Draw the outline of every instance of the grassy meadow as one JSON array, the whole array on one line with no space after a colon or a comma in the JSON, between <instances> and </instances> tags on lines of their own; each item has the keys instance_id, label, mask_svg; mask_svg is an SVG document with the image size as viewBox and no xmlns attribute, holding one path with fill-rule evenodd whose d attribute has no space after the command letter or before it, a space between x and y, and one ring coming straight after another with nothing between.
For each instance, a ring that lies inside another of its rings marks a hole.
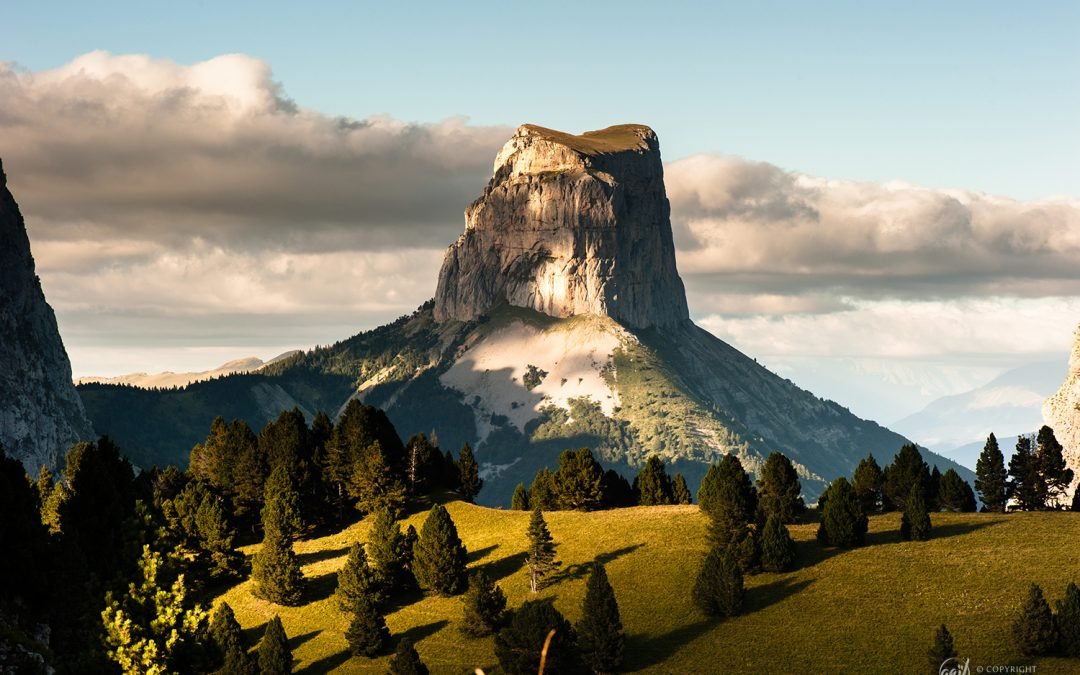
<instances>
[{"instance_id":1,"label":"grassy meadow","mask_svg":"<svg viewBox=\"0 0 1080 675\"><path fill-rule=\"evenodd\" d=\"M624 671L664 673L914 673L927 671L926 653L934 629L943 621L950 629L961 657L971 657L971 667L1034 664L1041 673L1080 672L1080 661L1022 658L1012 645L1010 626L1031 581L1041 584L1052 606L1070 580L1080 580L1080 513L933 514L933 538L926 542L900 542L898 513L872 516L867 547L847 551L821 548L814 539L816 523L796 524L790 529L799 546L799 568L791 573L747 575L745 612L724 622L703 617L691 603L690 592L704 550L705 520L696 506L635 507L590 513L554 512L544 514L558 546L561 571L538 597L548 597L572 623L579 617L588 562L604 561L618 599L627 640ZM385 672L388 659L351 658L344 636L349 618L336 608L332 595L350 543L367 538L367 519L337 533L296 543L308 584L303 606L283 608L252 597L249 581L230 588L214 600L229 602L253 646L270 617L279 613L290 638L297 673ZM492 638L472 639L460 635L461 599L417 596L387 611L387 624L395 637L408 635L433 673L498 672ZM530 597L523 567L528 513L491 509L455 502L446 505L470 554L470 569L484 569L504 589L511 609ZM426 513L407 518L419 530ZM257 546L242 549L250 555Z\"/></svg>"}]
</instances>

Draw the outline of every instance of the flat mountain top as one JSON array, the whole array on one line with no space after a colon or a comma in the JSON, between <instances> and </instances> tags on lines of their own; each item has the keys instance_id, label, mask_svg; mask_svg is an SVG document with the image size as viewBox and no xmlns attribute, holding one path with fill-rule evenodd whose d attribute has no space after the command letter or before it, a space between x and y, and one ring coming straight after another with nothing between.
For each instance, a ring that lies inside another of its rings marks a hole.
<instances>
[{"instance_id":1,"label":"flat mountain top","mask_svg":"<svg viewBox=\"0 0 1080 675\"><path fill-rule=\"evenodd\" d=\"M590 155L605 154L638 150L644 151L649 150L648 138L655 138L655 134L649 126L640 124L628 124L614 125L601 130L585 131L580 136L532 124L525 124L519 130L524 129L547 140L563 145L583 154Z\"/></svg>"}]
</instances>

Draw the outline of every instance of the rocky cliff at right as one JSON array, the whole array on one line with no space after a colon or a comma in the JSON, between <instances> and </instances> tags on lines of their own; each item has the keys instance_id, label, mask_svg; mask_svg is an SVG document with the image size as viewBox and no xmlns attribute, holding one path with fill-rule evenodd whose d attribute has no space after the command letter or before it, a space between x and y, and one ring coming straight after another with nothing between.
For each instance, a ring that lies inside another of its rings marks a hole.
<instances>
[{"instance_id":1,"label":"rocky cliff at right","mask_svg":"<svg viewBox=\"0 0 1080 675\"><path fill-rule=\"evenodd\" d=\"M1068 365L1068 372L1061 388L1044 403L1042 410L1044 422L1054 430L1056 437L1064 449L1063 454L1068 465L1080 481L1080 327L1074 332L1074 342Z\"/></svg>"}]
</instances>

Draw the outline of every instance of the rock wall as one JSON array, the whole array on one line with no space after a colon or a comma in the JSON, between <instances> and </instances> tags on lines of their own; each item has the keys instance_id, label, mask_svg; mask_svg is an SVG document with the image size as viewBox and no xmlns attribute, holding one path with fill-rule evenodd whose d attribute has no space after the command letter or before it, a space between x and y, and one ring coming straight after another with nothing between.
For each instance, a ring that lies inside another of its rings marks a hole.
<instances>
[{"instance_id":1,"label":"rock wall","mask_svg":"<svg viewBox=\"0 0 1080 675\"><path fill-rule=\"evenodd\" d=\"M59 334L54 313L46 301L36 273L24 222L16 202L7 187L5 174L0 163L0 442L8 455L21 461L34 476L42 464L56 468L69 447L77 440L93 438L93 431L71 379L71 366Z\"/></svg>"},{"instance_id":2,"label":"rock wall","mask_svg":"<svg viewBox=\"0 0 1080 675\"><path fill-rule=\"evenodd\" d=\"M518 129L496 157L493 176L482 196L466 209L466 230L446 252L439 277L434 309L436 321L477 319L502 301L562 318L584 313L605 316L635 328L672 326L688 319L685 291L677 269L658 141L654 131L643 125L622 125L576 136L526 124Z\"/></svg>"},{"instance_id":3,"label":"rock wall","mask_svg":"<svg viewBox=\"0 0 1080 675\"><path fill-rule=\"evenodd\" d=\"M1080 480L1080 326L1075 333L1073 347L1068 364L1068 372L1061 388L1044 403L1042 410L1044 422L1054 430L1056 437L1064 449L1064 455L1068 465Z\"/></svg>"}]
</instances>

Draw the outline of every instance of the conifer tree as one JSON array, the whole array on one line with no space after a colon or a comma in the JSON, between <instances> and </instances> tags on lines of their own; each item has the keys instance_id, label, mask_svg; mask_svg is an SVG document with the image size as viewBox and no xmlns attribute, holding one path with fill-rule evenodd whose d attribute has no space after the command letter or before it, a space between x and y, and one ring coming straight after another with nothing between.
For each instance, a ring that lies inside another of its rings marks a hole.
<instances>
[{"instance_id":1,"label":"conifer tree","mask_svg":"<svg viewBox=\"0 0 1080 675\"><path fill-rule=\"evenodd\" d=\"M1020 653L1026 656L1037 656L1049 654L1056 648L1058 641L1058 631L1054 617L1040 587L1034 583L1029 587L1028 596L1012 627L1014 641Z\"/></svg>"},{"instance_id":2,"label":"conifer tree","mask_svg":"<svg viewBox=\"0 0 1080 675\"><path fill-rule=\"evenodd\" d=\"M940 510L939 494L942 475L937 465L934 465L931 473L931 477L924 495L926 506L929 511L936 511Z\"/></svg>"},{"instance_id":3,"label":"conifer tree","mask_svg":"<svg viewBox=\"0 0 1080 675\"><path fill-rule=\"evenodd\" d=\"M1040 493L1038 472L1032 444L1033 440L1030 436L1021 435L1018 439L1014 453L1009 463L1009 474L1010 478L1007 489L1009 498L1015 500L1019 508L1026 511L1039 509L1043 507L1044 503L1040 501Z\"/></svg>"},{"instance_id":4,"label":"conifer tree","mask_svg":"<svg viewBox=\"0 0 1080 675\"><path fill-rule=\"evenodd\" d=\"M604 473L603 486L603 502L605 508L620 508L634 506L636 502L632 486L623 476L613 469L609 469Z\"/></svg>"},{"instance_id":5,"label":"conifer tree","mask_svg":"<svg viewBox=\"0 0 1080 675\"><path fill-rule=\"evenodd\" d=\"M586 590L583 602L581 618L575 626L578 639L577 643L583 662L595 673L614 673L622 661L625 643L619 608L603 564L595 563L586 583Z\"/></svg>"},{"instance_id":6,"label":"conifer tree","mask_svg":"<svg viewBox=\"0 0 1080 675\"><path fill-rule=\"evenodd\" d=\"M45 507L49 503L50 497L54 489L54 481L52 473L47 466L43 464L40 469L38 477L34 485L42 515L42 522L46 522L45 511Z\"/></svg>"},{"instance_id":7,"label":"conifer tree","mask_svg":"<svg viewBox=\"0 0 1080 675\"><path fill-rule=\"evenodd\" d=\"M638 503L643 506L666 505L674 503L673 488L670 476L667 474L664 463L658 455L650 455L634 482L634 487Z\"/></svg>"},{"instance_id":8,"label":"conifer tree","mask_svg":"<svg viewBox=\"0 0 1080 675\"><path fill-rule=\"evenodd\" d=\"M757 512L757 496L751 480L736 455L728 454L718 463L711 466L704 479L698 493L698 504L710 520L708 532L711 545L715 547L734 546L744 571L754 569L758 564L758 540L750 526Z\"/></svg>"},{"instance_id":9,"label":"conifer tree","mask_svg":"<svg viewBox=\"0 0 1080 675\"><path fill-rule=\"evenodd\" d=\"M770 515L763 528L761 538L761 552L760 557L762 569L769 572L781 572L790 569L794 563L796 556L796 549L795 544L786 526L776 514Z\"/></svg>"},{"instance_id":10,"label":"conifer tree","mask_svg":"<svg viewBox=\"0 0 1080 675\"><path fill-rule=\"evenodd\" d=\"M353 617L345 635L351 651L354 656L363 655L371 659L384 653L389 645L391 636L386 624L385 619L373 602L366 598L361 598L353 609Z\"/></svg>"},{"instance_id":11,"label":"conifer tree","mask_svg":"<svg viewBox=\"0 0 1080 675\"><path fill-rule=\"evenodd\" d=\"M275 615L268 623L258 647L257 654L260 675L287 675L292 672L293 657L287 641L287 636L279 616Z\"/></svg>"},{"instance_id":12,"label":"conifer tree","mask_svg":"<svg viewBox=\"0 0 1080 675\"><path fill-rule=\"evenodd\" d=\"M354 462L350 480L346 487L348 493L355 501L355 507L362 513L370 513L383 509L388 510L396 516L400 514L404 506L406 498L406 489L394 470L385 451L379 443L374 443L358 454Z\"/></svg>"},{"instance_id":13,"label":"conifer tree","mask_svg":"<svg viewBox=\"0 0 1080 675\"><path fill-rule=\"evenodd\" d=\"M1000 450L995 436L992 432L988 437L983 449L976 463L976 476L975 487L984 506L984 510L991 512L1004 512L1008 496L1007 487L1008 472L1005 467L1003 454Z\"/></svg>"},{"instance_id":14,"label":"conifer tree","mask_svg":"<svg viewBox=\"0 0 1080 675\"><path fill-rule=\"evenodd\" d=\"M1056 603L1056 621L1059 632L1059 651L1063 656L1074 657L1080 656L1080 592L1075 583L1070 582L1067 587L1063 598Z\"/></svg>"},{"instance_id":15,"label":"conifer tree","mask_svg":"<svg viewBox=\"0 0 1080 675\"><path fill-rule=\"evenodd\" d=\"M210 644L214 655L214 662L220 675L256 675L256 663L249 657L241 628L230 606L223 602L214 611L211 617L209 629Z\"/></svg>"},{"instance_id":16,"label":"conifer tree","mask_svg":"<svg viewBox=\"0 0 1080 675\"><path fill-rule=\"evenodd\" d=\"M1042 504L1041 508L1059 509L1058 499L1066 492L1074 477L1073 471L1068 467L1063 455L1063 448L1050 427L1043 425L1037 433L1034 457L1038 478L1039 498Z\"/></svg>"},{"instance_id":17,"label":"conifer tree","mask_svg":"<svg viewBox=\"0 0 1080 675\"><path fill-rule=\"evenodd\" d=\"M783 523L793 523L799 514L805 510L805 505L801 496L801 483L793 464L786 456L778 452L773 452L767 458L761 470L761 479L757 482L759 515L758 522L763 523L770 515L777 514Z\"/></svg>"},{"instance_id":18,"label":"conifer tree","mask_svg":"<svg viewBox=\"0 0 1080 675\"><path fill-rule=\"evenodd\" d=\"M680 473L676 473L674 477L672 486L673 494L673 503L681 505L690 505L692 502L692 496L684 476Z\"/></svg>"},{"instance_id":19,"label":"conifer tree","mask_svg":"<svg viewBox=\"0 0 1080 675\"><path fill-rule=\"evenodd\" d=\"M472 503L482 488L483 482L479 475L479 468L469 444L465 443L461 449L457 466L460 485L460 492L465 500Z\"/></svg>"},{"instance_id":20,"label":"conifer tree","mask_svg":"<svg viewBox=\"0 0 1080 675\"><path fill-rule=\"evenodd\" d=\"M425 434L419 433L411 437L406 444L405 452L406 456L405 480L409 495L418 495L426 493L440 482L444 459L436 444L429 440Z\"/></svg>"},{"instance_id":21,"label":"conifer tree","mask_svg":"<svg viewBox=\"0 0 1080 675\"><path fill-rule=\"evenodd\" d=\"M942 509L955 512L973 512L976 508L975 494L971 487L954 469L950 468L942 475L939 486L938 502Z\"/></svg>"},{"instance_id":22,"label":"conifer tree","mask_svg":"<svg viewBox=\"0 0 1080 675\"><path fill-rule=\"evenodd\" d=\"M883 492L888 501L897 509L903 510L913 485L918 485L922 491L922 496L926 499L931 489L931 476L929 467L923 459L917 446L913 444L905 444L895 456L893 461L884 473L884 481Z\"/></svg>"},{"instance_id":23,"label":"conifer tree","mask_svg":"<svg viewBox=\"0 0 1080 675\"><path fill-rule=\"evenodd\" d=\"M545 662L544 675L555 675L581 672L580 660L576 651L574 630L570 624L549 601L531 600L526 602L512 614L510 622L495 636L495 653L503 670L509 675L534 675L540 671L541 654L550 631L554 630L554 634L548 646Z\"/></svg>"},{"instance_id":24,"label":"conifer tree","mask_svg":"<svg viewBox=\"0 0 1080 675\"><path fill-rule=\"evenodd\" d=\"M437 504L431 510L421 529L419 538L414 548L412 571L421 589L434 592L440 595L453 595L463 591L467 583L466 572L467 552L459 537L455 526L449 514L443 506Z\"/></svg>"},{"instance_id":25,"label":"conifer tree","mask_svg":"<svg viewBox=\"0 0 1080 675\"><path fill-rule=\"evenodd\" d=\"M500 588L483 572L476 572L469 578L469 586L463 597L464 610L462 623L460 627L461 632L471 637L482 637L493 634L503 625L506 615L506 597Z\"/></svg>"},{"instance_id":26,"label":"conifer tree","mask_svg":"<svg viewBox=\"0 0 1080 675\"><path fill-rule=\"evenodd\" d=\"M429 675L429 669L422 661L412 642L408 638L404 638L399 641L394 654L389 663L388 669L389 675Z\"/></svg>"},{"instance_id":27,"label":"conifer tree","mask_svg":"<svg viewBox=\"0 0 1080 675\"><path fill-rule=\"evenodd\" d=\"M377 606L381 605L385 598L384 591L375 573L369 565L363 544L357 542L351 546L346 563L337 575L338 586L335 595L338 606L344 611L351 611L361 599L367 599Z\"/></svg>"},{"instance_id":28,"label":"conifer tree","mask_svg":"<svg viewBox=\"0 0 1080 675\"><path fill-rule=\"evenodd\" d=\"M324 482L328 488L331 500L340 512L344 510L350 485L354 479L368 480L374 477L386 481L389 485L403 488L401 483L405 458L404 447L393 426L383 411L354 399L346 405L325 445L321 460ZM374 473L357 475L357 466L373 445L377 445L382 456L377 461L380 465ZM363 489L364 495L373 494L378 491ZM384 471L397 481L385 479Z\"/></svg>"},{"instance_id":29,"label":"conifer tree","mask_svg":"<svg viewBox=\"0 0 1080 675\"><path fill-rule=\"evenodd\" d=\"M557 491L553 472L546 468L542 468L536 474L528 492L530 509L538 508L545 511L558 509Z\"/></svg>"},{"instance_id":30,"label":"conifer tree","mask_svg":"<svg viewBox=\"0 0 1080 675\"><path fill-rule=\"evenodd\" d=\"M868 520L861 503L845 477L838 477L826 490L820 499L825 502L821 512L821 521L817 535L819 540L828 545L847 548L863 545L868 527Z\"/></svg>"},{"instance_id":31,"label":"conifer tree","mask_svg":"<svg viewBox=\"0 0 1080 675\"><path fill-rule=\"evenodd\" d=\"M529 496L525 487L522 483L518 483L513 493L511 503L511 510L529 510Z\"/></svg>"},{"instance_id":32,"label":"conifer tree","mask_svg":"<svg viewBox=\"0 0 1080 675\"><path fill-rule=\"evenodd\" d=\"M558 568L560 564L555 558L555 544L540 509L534 508L527 531L529 541L527 550L526 567L526 572L529 579L530 591L535 594L541 589L544 578Z\"/></svg>"},{"instance_id":33,"label":"conifer tree","mask_svg":"<svg viewBox=\"0 0 1080 675\"><path fill-rule=\"evenodd\" d=\"M408 563L411 556L405 536L391 513L384 509L377 512L369 536L367 550L380 586L388 595L401 590L409 585Z\"/></svg>"},{"instance_id":34,"label":"conifer tree","mask_svg":"<svg viewBox=\"0 0 1080 675\"><path fill-rule=\"evenodd\" d=\"M912 491L908 497L902 517L900 529L901 538L906 541L925 541L930 537L931 519L926 507L926 504L918 485L912 485Z\"/></svg>"},{"instance_id":35,"label":"conifer tree","mask_svg":"<svg viewBox=\"0 0 1080 675\"><path fill-rule=\"evenodd\" d=\"M300 501L295 484L285 465L280 465L273 470L265 484L266 495L264 503L268 503L273 497L278 503L277 507L280 511L281 525L287 537L294 538L302 531L304 525L301 513Z\"/></svg>"},{"instance_id":36,"label":"conifer tree","mask_svg":"<svg viewBox=\"0 0 1080 675\"><path fill-rule=\"evenodd\" d=\"M1069 510L1073 512L1080 512L1080 488L1076 488L1074 492Z\"/></svg>"},{"instance_id":37,"label":"conifer tree","mask_svg":"<svg viewBox=\"0 0 1080 675\"><path fill-rule=\"evenodd\" d=\"M944 662L949 659L954 659L957 655L955 650L952 636L943 623L935 632L933 642L927 653L928 658L929 670L930 674L937 674L941 672Z\"/></svg>"},{"instance_id":38,"label":"conifer tree","mask_svg":"<svg viewBox=\"0 0 1080 675\"><path fill-rule=\"evenodd\" d=\"M692 596L696 605L708 616L729 617L737 615L741 610L744 597L743 577L736 553L732 547L714 546L705 557L692 591Z\"/></svg>"},{"instance_id":39,"label":"conifer tree","mask_svg":"<svg viewBox=\"0 0 1080 675\"><path fill-rule=\"evenodd\" d=\"M852 486L866 513L874 512L881 508L882 492L884 478L882 470L872 454L861 460L857 466L853 475Z\"/></svg>"},{"instance_id":40,"label":"conifer tree","mask_svg":"<svg viewBox=\"0 0 1080 675\"><path fill-rule=\"evenodd\" d=\"M209 554L215 571L221 573L232 573L242 562L234 549L235 530L226 518L224 506L220 497L208 492L203 497L195 514L194 523L201 548Z\"/></svg>"},{"instance_id":41,"label":"conifer tree","mask_svg":"<svg viewBox=\"0 0 1080 675\"><path fill-rule=\"evenodd\" d=\"M603 469L593 456L589 448L582 448L576 451L566 450L560 455L558 468L554 475L556 497L559 509L574 510L595 510L603 505Z\"/></svg>"},{"instance_id":42,"label":"conifer tree","mask_svg":"<svg viewBox=\"0 0 1080 675\"><path fill-rule=\"evenodd\" d=\"M300 601L303 585L303 575L284 522L286 516L285 509L289 498L281 493L268 494L268 500L262 511L264 538L260 549L254 556L252 562L252 579L254 583L253 593L257 596L280 605L292 605Z\"/></svg>"}]
</instances>

